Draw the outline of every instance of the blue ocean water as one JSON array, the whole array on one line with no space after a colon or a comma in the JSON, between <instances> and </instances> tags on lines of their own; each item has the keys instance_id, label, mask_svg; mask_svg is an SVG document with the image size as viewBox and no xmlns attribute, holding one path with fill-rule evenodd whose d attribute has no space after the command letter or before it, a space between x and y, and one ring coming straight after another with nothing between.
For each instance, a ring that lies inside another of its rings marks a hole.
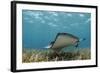
<instances>
[{"instance_id":1,"label":"blue ocean water","mask_svg":"<svg viewBox=\"0 0 100 73\"><path fill-rule=\"evenodd\" d=\"M84 38L87 40L80 42L79 47L84 48L90 48L91 44L90 41L91 43L91 15L90 13L74 12L65 12L49 11L42 11L26 10L22 10L22 40L23 48L35 48L39 49L43 48L48 45L53 41L54 41L55 37L56 37L57 33L61 32L61 33L65 32L63 33L70 33L80 38L80 39Z\"/></svg>"}]
</instances>

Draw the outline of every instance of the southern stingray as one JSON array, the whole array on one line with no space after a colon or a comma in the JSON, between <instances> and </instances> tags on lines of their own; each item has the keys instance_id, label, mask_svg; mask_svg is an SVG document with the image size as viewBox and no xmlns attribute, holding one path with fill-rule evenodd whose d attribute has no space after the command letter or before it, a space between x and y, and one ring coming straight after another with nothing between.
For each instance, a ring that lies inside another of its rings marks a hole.
<instances>
[{"instance_id":1,"label":"southern stingray","mask_svg":"<svg viewBox=\"0 0 100 73\"><path fill-rule=\"evenodd\" d=\"M49 48L53 50L55 52L60 52L63 48L67 47L72 46L78 47L79 42L84 40L86 39L80 39L77 37L69 33L58 33L54 41L52 42L51 43L47 48Z\"/></svg>"}]
</instances>

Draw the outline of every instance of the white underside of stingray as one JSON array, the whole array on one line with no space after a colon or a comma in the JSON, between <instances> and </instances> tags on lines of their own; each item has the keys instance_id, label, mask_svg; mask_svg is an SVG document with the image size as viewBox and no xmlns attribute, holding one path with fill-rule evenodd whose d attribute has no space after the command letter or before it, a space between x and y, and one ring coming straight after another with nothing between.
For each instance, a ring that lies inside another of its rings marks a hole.
<instances>
[{"instance_id":1,"label":"white underside of stingray","mask_svg":"<svg viewBox=\"0 0 100 73\"><path fill-rule=\"evenodd\" d=\"M43 48L49 48L53 45L48 45Z\"/></svg>"}]
</instances>

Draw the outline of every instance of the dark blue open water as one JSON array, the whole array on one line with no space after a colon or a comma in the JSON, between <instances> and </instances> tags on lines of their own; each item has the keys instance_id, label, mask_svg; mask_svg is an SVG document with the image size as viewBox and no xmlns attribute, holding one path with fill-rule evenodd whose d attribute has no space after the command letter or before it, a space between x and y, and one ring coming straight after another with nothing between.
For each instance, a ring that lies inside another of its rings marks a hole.
<instances>
[{"instance_id":1,"label":"dark blue open water","mask_svg":"<svg viewBox=\"0 0 100 73\"><path fill-rule=\"evenodd\" d=\"M86 38L86 40L81 42L79 46L79 47L84 48L90 48L91 36L91 14L89 13L83 13L79 12L81 13L75 12L56 12L46 11L42 11L26 10L22 10L22 37L23 48L43 48L48 45L49 45L52 40L53 42L55 38L57 34L57 33L61 32L67 33L65 32L70 33L80 38L80 39L85 38Z\"/></svg>"}]
</instances>

